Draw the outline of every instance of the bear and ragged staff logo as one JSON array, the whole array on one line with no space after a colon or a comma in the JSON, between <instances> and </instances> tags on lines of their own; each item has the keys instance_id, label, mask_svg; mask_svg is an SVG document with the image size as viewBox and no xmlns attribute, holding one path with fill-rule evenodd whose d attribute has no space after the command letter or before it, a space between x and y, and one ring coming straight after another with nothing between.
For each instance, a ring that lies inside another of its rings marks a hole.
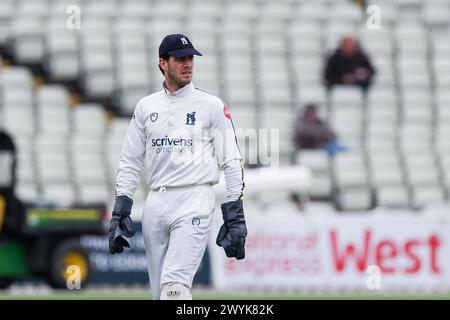
<instances>
[{"instance_id":1,"label":"bear and ragged staff logo","mask_svg":"<svg viewBox=\"0 0 450 320\"><path fill-rule=\"evenodd\" d=\"M186 114L186 125L195 125L195 120L196 122L195 116L196 112L194 110L193 112Z\"/></svg>"}]
</instances>

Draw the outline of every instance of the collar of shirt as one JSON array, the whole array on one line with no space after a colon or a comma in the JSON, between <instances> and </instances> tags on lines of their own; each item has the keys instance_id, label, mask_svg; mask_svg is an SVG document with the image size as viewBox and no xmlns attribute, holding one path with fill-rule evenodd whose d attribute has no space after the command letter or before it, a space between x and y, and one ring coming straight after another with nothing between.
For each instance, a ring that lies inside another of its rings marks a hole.
<instances>
[{"instance_id":1,"label":"collar of shirt","mask_svg":"<svg viewBox=\"0 0 450 320\"><path fill-rule=\"evenodd\" d=\"M182 97L188 94L194 90L195 88L194 84L191 82L184 86L178 90L172 93L168 90L163 81L163 87L167 97L170 98L178 97Z\"/></svg>"}]
</instances>

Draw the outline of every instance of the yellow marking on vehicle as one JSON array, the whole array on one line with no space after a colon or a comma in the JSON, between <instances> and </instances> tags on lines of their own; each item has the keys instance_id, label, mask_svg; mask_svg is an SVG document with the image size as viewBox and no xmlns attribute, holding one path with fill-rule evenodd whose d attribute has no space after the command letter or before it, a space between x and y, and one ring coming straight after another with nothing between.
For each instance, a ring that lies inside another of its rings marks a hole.
<instances>
[{"instance_id":1,"label":"yellow marking on vehicle","mask_svg":"<svg viewBox=\"0 0 450 320\"><path fill-rule=\"evenodd\" d=\"M0 233L1 233L3 225L4 219L6 208L6 202L3 196L0 195Z\"/></svg>"},{"instance_id":2,"label":"yellow marking on vehicle","mask_svg":"<svg viewBox=\"0 0 450 320\"><path fill-rule=\"evenodd\" d=\"M47 219L70 220L97 220L101 217L101 213L97 210L50 210L34 209L30 209L28 213L28 219Z\"/></svg>"}]
</instances>

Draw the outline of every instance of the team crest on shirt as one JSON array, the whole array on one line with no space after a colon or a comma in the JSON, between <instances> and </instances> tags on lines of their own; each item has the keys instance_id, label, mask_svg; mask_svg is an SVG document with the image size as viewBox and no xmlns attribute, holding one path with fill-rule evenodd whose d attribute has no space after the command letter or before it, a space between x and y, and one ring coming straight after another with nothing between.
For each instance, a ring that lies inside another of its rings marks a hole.
<instances>
[{"instance_id":1,"label":"team crest on shirt","mask_svg":"<svg viewBox=\"0 0 450 320\"><path fill-rule=\"evenodd\" d=\"M150 119L153 123L154 122L156 121L158 117L158 113L154 113L156 112L150 114Z\"/></svg>"},{"instance_id":2,"label":"team crest on shirt","mask_svg":"<svg viewBox=\"0 0 450 320\"><path fill-rule=\"evenodd\" d=\"M195 120L196 122L195 116L196 112L194 110L193 112L186 114L186 125L195 125Z\"/></svg>"},{"instance_id":3,"label":"team crest on shirt","mask_svg":"<svg viewBox=\"0 0 450 320\"><path fill-rule=\"evenodd\" d=\"M229 109L227 105L225 104L224 103L223 111L226 118L231 120L231 114L229 113Z\"/></svg>"}]
</instances>

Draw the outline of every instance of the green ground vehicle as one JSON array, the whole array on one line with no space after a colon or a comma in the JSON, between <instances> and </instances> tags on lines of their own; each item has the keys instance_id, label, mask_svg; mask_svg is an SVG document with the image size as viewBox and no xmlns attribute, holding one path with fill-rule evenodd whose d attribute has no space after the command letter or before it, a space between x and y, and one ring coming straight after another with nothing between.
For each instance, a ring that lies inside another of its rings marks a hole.
<instances>
[{"instance_id":1,"label":"green ground vehicle","mask_svg":"<svg viewBox=\"0 0 450 320\"><path fill-rule=\"evenodd\" d=\"M72 274L67 272L67 266L77 266L76 271L81 284L88 282L91 271L88 254L80 244L80 236L85 235L106 235L105 221L106 215L106 209L105 204L67 208L43 207L35 207L25 204L16 197L15 191L17 162L16 149L12 136L0 129L0 288L6 287L11 283L17 280L37 276L45 280L55 288L64 288L68 285L66 279Z\"/></svg>"},{"instance_id":2,"label":"green ground vehicle","mask_svg":"<svg viewBox=\"0 0 450 320\"><path fill-rule=\"evenodd\" d=\"M67 271L68 266L73 265L79 266L81 285L85 284L89 279L91 269L88 255L80 243L80 236L106 234L105 224L106 208L102 205L97 206L70 208L38 208L30 207L20 204L17 208L23 216L21 231L14 234L0 234L0 288L5 288L14 281L35 276L39 277L55 288L67 288L67 277L71 275ZM0 210L6 206L0 204Z\"/></svg>"}]
</instances>

